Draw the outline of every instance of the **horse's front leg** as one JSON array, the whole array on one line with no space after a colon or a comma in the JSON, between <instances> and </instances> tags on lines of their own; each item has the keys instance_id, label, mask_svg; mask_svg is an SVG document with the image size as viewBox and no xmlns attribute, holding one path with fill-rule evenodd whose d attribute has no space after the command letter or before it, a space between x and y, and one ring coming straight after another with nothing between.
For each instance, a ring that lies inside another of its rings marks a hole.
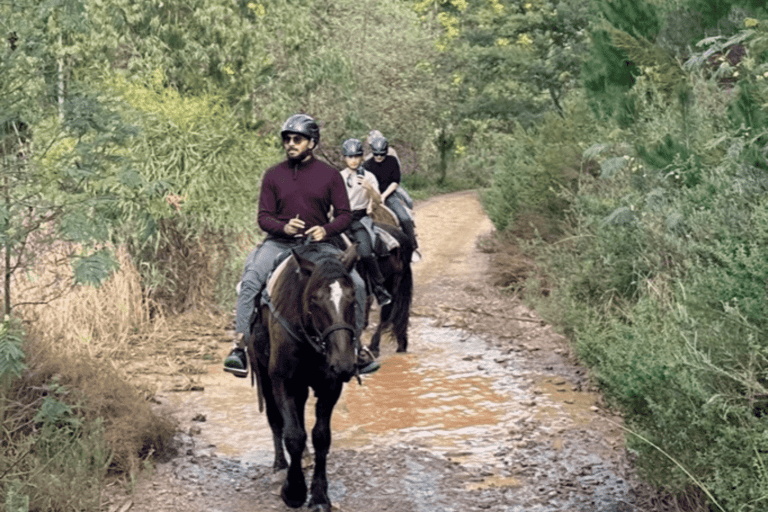
<instances>
[{"instance_id":1,"label":"horse's front leg","mask_svg":"<svg viewBox=\"0 0 768 512\"><path fill-rule=\"evenodd\" d=\"M312 437L315 454L315 463L311 486L311 495L309 506L313 512L331 512L331 503L327 493L328 487L326 471L327 457L331 443L331 417L333 409L339 398L343 387L343 383L337 382L317 393L316 412L316 422L312 432Z\"/></svg>"},{"instance_id":2,"label":"horse's front leg","mask_svg":"<svg viewBox=\"0 0 768 512\"><path fill-rule=\"evenodd\" d=\"M289 455L290 462L287 475L281 490L281 496L286 505L293 508L297 508L303 505L306 500L307 488L302 468L302 457L306 444L307 437L303 420L303 412L308 394L308 387L299 385L289 389L286 381L273 382L275 398L280 408L283 420L283 439Z\"/></svg>"}]
</instances>

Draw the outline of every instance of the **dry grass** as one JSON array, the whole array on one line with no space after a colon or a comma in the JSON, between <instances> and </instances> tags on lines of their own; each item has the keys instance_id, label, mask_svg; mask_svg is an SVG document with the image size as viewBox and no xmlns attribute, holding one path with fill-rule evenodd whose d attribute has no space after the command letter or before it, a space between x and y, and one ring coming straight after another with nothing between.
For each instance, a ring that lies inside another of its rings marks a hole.
<instances>
[{"instance_id":1,"label":"dry grass","mask_svg":"<svg viewBox=\"0 0 768 512\"><path fill-rule=\"evenodd\" d=\"M74 285L68 255L73 247L60 244L53 247L23 274L17 275L13 283L14 312L24 321L27 341L25 348L27 371L15 387L15 399L19 404L34 403L54 376L63 385L72 390L72 397L83 404L88 416L104 418L105 437L113 454L112 468L118 471L135 472L141 459L168 446L175 429L172 422L153 413L147 398L154 393L142 389L124 370L124 362L136 354L137 347L157 342L165 329L165 320L161 315L150 321L148 301L143 296L140 277L124 249L116 251L121 269L98 288Z\"/></svg>"},{"instance_id":2,"label":"dry grass","mask_svg":"<svg viewBox=\"0 0 768 512\"><path fill-rule=\"evenodd\" d=\"M98 288L74 285L68 254L72 248L63 244L54 247L31 268L15 277L12 288L16 314L41 334L41 342L49 336L56 340L57 349L69 353L85 352L92 357L114 358L123 354L130 338L149 325L149 306L142 293L140 277L123 248L116 252L121 269Z\"/></svg>"}]
</instances>

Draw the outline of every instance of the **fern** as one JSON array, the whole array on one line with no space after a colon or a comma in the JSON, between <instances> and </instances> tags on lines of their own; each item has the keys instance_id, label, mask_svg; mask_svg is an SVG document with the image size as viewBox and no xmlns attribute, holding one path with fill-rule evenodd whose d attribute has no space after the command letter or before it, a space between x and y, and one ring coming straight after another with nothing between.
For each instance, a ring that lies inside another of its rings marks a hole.
<instances>
[{"instance_id":1,"label":"fern","mask_svg":"<svg viewBox=\"0 0 768 512\"><path fill-rule=\"evenodd\" d=\"M75 275L75 282L79 284L85 284L98 286L115 271L119 269L119 265L110 250L102 249L86 256L76 256L73 264Z\"/></svg>"},{"instance_id":2,"label":"fern","mask_svg":"<svg viewBox=\"0 0 768 512\"><path fill-rule=\"evenodd\" d=\"M22 343L22 339L18 332L11 327L10 318L6 316L3 324L0 328L0 384L6 383L9 379L20 376L22 371L26 368L24 361L25 355L21 348Z\"/></svg>"}]
</instances>

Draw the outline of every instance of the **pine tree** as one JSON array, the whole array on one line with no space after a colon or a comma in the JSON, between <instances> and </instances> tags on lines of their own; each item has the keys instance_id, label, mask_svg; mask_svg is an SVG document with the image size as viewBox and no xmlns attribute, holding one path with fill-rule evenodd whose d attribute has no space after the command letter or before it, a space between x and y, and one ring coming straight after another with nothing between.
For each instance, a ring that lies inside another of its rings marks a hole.
<instances>
[{"instance_id":1,"label":"pine tree","mask_svg":"<svg viewBox=\"0 0 768 512\"><path fill-rule=\"evenodd\" d=\"M588 95L591 107L597 116L601 118L611 117L618 112L625 111L628 104L625 97L626 92L631 89L640 73L639 68L629 60L627 52L614 46L610 34L604 30L592 32L592 43L589 56L582 69L582 83Z\"/></svg>"}]
</instances>

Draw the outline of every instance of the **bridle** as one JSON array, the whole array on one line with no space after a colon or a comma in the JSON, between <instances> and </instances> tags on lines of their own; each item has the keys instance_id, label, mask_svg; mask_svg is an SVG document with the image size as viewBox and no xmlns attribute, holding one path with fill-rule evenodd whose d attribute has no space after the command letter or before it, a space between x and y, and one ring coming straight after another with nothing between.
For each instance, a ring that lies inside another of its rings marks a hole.
<instances>
[{"instance_id":1,"label":"bridle","mask_svg":"<svg viewBox=\"0 0 768 512\"><path fill-rule=\"evenodd\" d=\"M279 313L271 300L264 294L262 299L269 307L272 314L275 318L290 336L298 341L302 341L306 342L319 354L326 355L328 348L327 339L329 335L338 330L348 330L354 339L355 334L355 330L353 326L345 322L338 322L333 324L328 327L321 333L317 334L317 329L312 324L312 329L316 334L310 334L303 324L291 325L285 317Z\"/></svg>"}]
</instances>

